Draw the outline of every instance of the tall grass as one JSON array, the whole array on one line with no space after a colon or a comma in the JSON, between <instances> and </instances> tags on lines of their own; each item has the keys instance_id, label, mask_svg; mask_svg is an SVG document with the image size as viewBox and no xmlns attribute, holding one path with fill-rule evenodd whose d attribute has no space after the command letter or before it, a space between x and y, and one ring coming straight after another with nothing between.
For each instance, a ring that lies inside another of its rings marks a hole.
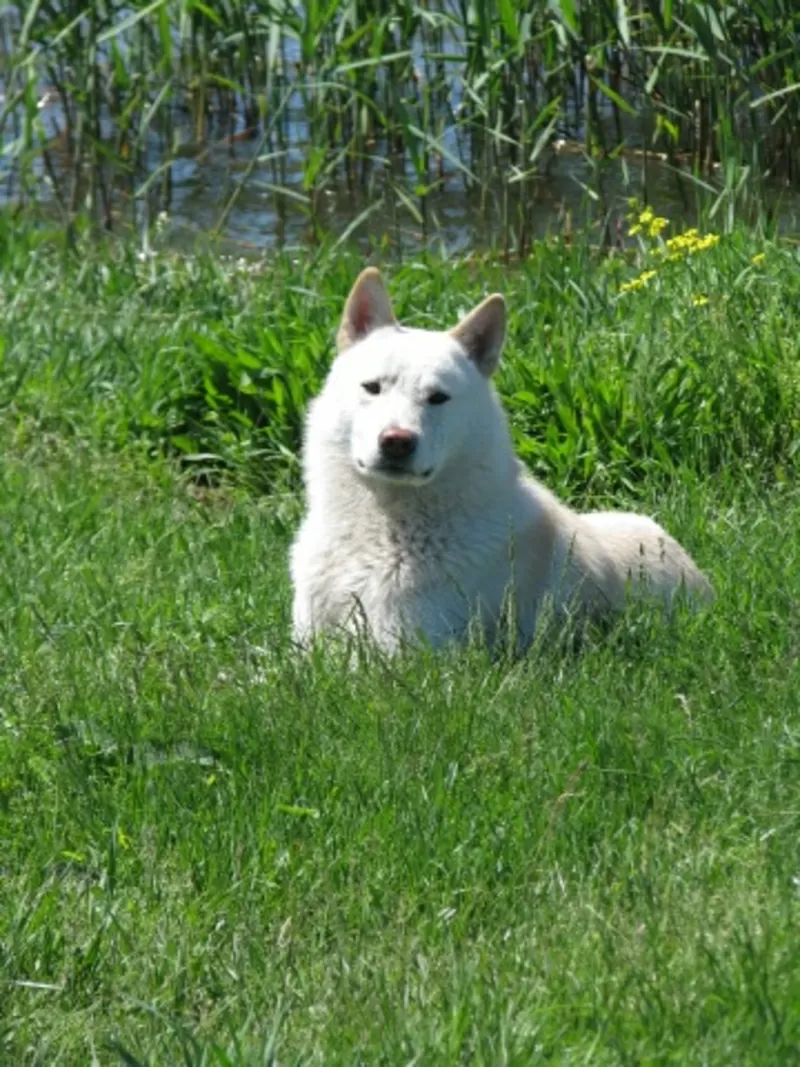
<instances>
[{"instance_id":1,"label":"tall grass","mask_svg":"<svg viewBox=\"0 0 800 1067\"><path fill-rule=\"evenodd\" d=\"M261 184L281 209L296 205L319 227L326 188L343 185L357 201L353 226L379 211L410 215L424 231L436 230L431 194L447 183L478 191L485 209L497 209L503 241L525 251L531 238L531 187L559 151L578 144L591 165L589 191L606 213L603 177L608 160L635 146L640 152L630 164L646 185L647 158L656 152L729 209L747 197L763 203L765 181L795 182L800 172L800 12L790 0L720 4L688 0L586 4L499 0L373 0L311 0L307 3L179 0L34 0L6 9L3 57L6 102L1 116L16 188L24 198L37 195L45 181L68 222L85 205L108 227L145 202L152 213L170 206L173 162L188 153L198 159L221 146L235 154L244 138L251 161L241 178Z\"/></svg>"}]
</instances>

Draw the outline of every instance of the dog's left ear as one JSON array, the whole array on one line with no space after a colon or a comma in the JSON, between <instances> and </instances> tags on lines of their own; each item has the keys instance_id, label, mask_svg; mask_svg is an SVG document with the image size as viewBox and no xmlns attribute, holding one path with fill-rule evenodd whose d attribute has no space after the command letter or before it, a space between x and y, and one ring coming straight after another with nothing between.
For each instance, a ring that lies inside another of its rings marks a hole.
<instances>
[{"instance_id":1,"label":"dog's left ear","mask_svg":"<svg viewBox=\"0 0 800 1067\"><path fill-rule=\"evenodd\" d=\"M450 332L459 343L484 376L490 377L498 367L506 330L506 307L504 297L498 293L489 296L459 322Z\"/></svg>"},{"instance_id":2,"label":"dog's left ear","mask_svg":"<svg viewBox=\"0 0 800 1067\"><path fill-rule=\"evenodd\" d=\"M373 267L368 267L359 275L347 299L337 337L337 346L340 353L364 338L370 333L381 327L396 324L391 302L379 271Z\"/></svg>"}]
</instances>

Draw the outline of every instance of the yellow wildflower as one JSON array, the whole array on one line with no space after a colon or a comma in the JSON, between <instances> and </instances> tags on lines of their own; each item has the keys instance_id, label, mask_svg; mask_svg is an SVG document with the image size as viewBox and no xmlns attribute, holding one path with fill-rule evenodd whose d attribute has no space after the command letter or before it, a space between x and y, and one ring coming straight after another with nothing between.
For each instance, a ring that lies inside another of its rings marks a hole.
<instances>
[{"instance_id":1,"label":"yellow wildflower","mask_svg":"<svg viewBox=\"0 0 800 1067\"><path fill-rule=\"evenodd\" d=\"M652 207L646 207L639 211L636 199L632 198L627 202L633 210L627 216L630 226L628 236L634 236L645 233L649 238L657 238L665 227L669 224L666 218L655 215Z\"/></svg>"},{"instance_id":2,"label":"yellow wildflower","mask_svg":"<svg viewBox=\"0 0 800 1067\"><path fill-rule=\"evenodd\" d=\"M661 233L669 224L669 220L663 217L655 216L651 210L648 209L640 215L638 220L629 227L628 236L636 236L637 234L644 233L651 239L657 238Z\"/></svg>"},{"instance_id":3,"label":"yellow wildflower","mask_svg":"<svg viewBox=\"0 0 800 1067\"><path fill-rule=\"evenodd\" d=\"M637 277L628 282L624 283L620 286L620 293L638 290L644 287L651 278L655 276L656 270L649 270L643 272Z\"/></svg>"},{"instance_id":4,"label":"yellow wildflower","mask_svg":"<svg viewBox=\"0 0 800 1067\"><path fill-rule=\"evenodd\" d=\"M709 298L704 295L698 295L693 298L692 303L692 307L701 307L707 305L709 302Z\"/></svg>"},{"instance_id":5,"label":"yellow wildflower","mask_svg":"<svg viewBox=\"0 0 800 1067\"><path fill-rule=\"evenodd\" d=\"M720 239L719 234L709 234L700 238L697 230L692 228L665 241L662 252L670 261L680 258L684 255L705 251L717 245Z\"/></svg>"},{"instance_id":6,"label":"yellow wildflower","mask_svg":"<svg viewBox=\"0 0 800 1067\"><path fill-rule=\"evenodd\" d=\"M765 253L761 252L752 256L751 261L752 265L760 265L765 259Z\"/></svg>"},{"instance_id":7,"label":"yellow wildflower","mask_svg":"<svg viewBox=\"0 0 800 1067\"><path fill-rule=\"evenodd\" d=\"M701 252L714 247L719 243L720 237L718 234L709 234L703 238L696 240L691 248L689 249L690 253Z\"/></svg>"},{"instance_id":8,"label":"yellow wildflower","mask_svg":"<svg viewBox=\"0 0 800 1067\"><path fill-rule=\"evenodd\" d=\"M665 247L671 252L678 252L687 250L693 246L697 240L696 231L687 231L665 241Z\"/></svg>"}]
</instances>

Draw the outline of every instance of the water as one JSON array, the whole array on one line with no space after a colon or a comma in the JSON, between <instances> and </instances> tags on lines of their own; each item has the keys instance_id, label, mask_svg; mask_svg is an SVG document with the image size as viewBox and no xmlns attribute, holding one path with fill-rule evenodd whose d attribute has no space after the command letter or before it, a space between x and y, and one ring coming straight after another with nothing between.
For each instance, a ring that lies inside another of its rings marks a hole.
<instances>
[{"instance_id":1,"label":"water","mask_svg":"<svg viewBox=\"0 0 800 1067\"><path fill-rule=\"evenodd\" d=\"M638 155L598 164L587 159L578 144L556 139L543 155L540 175L515 189L498 176L481 190L466 191L461 175L450 172L442 186L426 198L424 224L387 192L386 167L375 164L367 191L352 190L341 180L327 182L312 207L274 190L271 164L257 164L241 189L219 235L226 246L244 253L305 243L323 231L340 237L364 214L363 221L350 231L351 240L365 244L386 239L392 247L410 250L432 242L452 252L497 246L505 232L518 233L520 214L525 214L526 241L571 228L578 229L611 215L612 240L630 196L644 198L675 225L694 222L700 201L714 201L686 176L681 176L660 159ZM256 149L255 142L221 143L211 134L206 145L186 146L171 167L171 192L167 238L173 246L190 248L197 238L215 230ZM289 191L301 195L306 130L302 115L296 115L289 124L289 149L281 179ZM778 228L785 233L800 230L800 193L796 190L775 190ZM128 193L118 190L112 199L116 228L130 225L134 217ZM0 166L0 204L16 197L7 159ZM39 115L47 129L60 127L58 104L46 98ZM152 170L160 163L160 144L153 138L146 163ZM409 172L393 176L404 188L414 187ZM158 201L152 198L150 217L159 211Z\"/></svg>"},{"instance_id":2,"label":"water","mask_svg":"<svg viewBox=\"0 0 800 1067\"><path fill-rule=\"evenodd\" d=\"M500 180L481 190L467 191L459 176L451 176L442 188L428 195L425 226L400 204L393 211L377 189L372 197L352 193L343 183L332 183L323 190L316 208L317 229L342 236L365 211L368 217L350 233L352 240L364 244L384 240L408 250L427 244L441 245L450 252L494 247L502 240L504 213L511 221L511 230L524 205L529 239L582 228L612 215L609 238L615 240L630 197L645 194L656 212L670 218L673 227L694 222L699 201L714 200L659 159L636 157L623 161L606 161L602 168L602 196L598 195L596 167L573 145L560 145L550 151L545 173L526 184L524 202ZM233 166L227 151L211 152L203 162L182 159L174 169L170 227L172 243L190 244L196 235L210 232L216 225L246 160L246 150L237 149L239 164ZM221 232L227 243L244 251L305 243L315 235L308 213L260 186L258 169L242 190ZM777 218L779 231L790 233L800 230L800 195L796 190L782 191Z\"/></svg>"}]
</instances>

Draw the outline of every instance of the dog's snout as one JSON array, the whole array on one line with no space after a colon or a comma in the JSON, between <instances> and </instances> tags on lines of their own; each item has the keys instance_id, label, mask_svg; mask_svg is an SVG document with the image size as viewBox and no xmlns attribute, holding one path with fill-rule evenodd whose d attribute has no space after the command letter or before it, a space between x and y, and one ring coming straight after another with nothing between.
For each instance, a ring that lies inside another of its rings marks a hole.
<instances>
[{"instance_id":1,"label":"dog's snout","mask_svg":"<svg viewBox=\"0 0 800 1067\"><path fill-rule=\"evenodd\" d=\"M419 438L413 431L396 427L392 427L383 431L379 437L379 446L382 457L388 460L395 461L406 460L414 453Z\"/></svg>"}]
</instances>

